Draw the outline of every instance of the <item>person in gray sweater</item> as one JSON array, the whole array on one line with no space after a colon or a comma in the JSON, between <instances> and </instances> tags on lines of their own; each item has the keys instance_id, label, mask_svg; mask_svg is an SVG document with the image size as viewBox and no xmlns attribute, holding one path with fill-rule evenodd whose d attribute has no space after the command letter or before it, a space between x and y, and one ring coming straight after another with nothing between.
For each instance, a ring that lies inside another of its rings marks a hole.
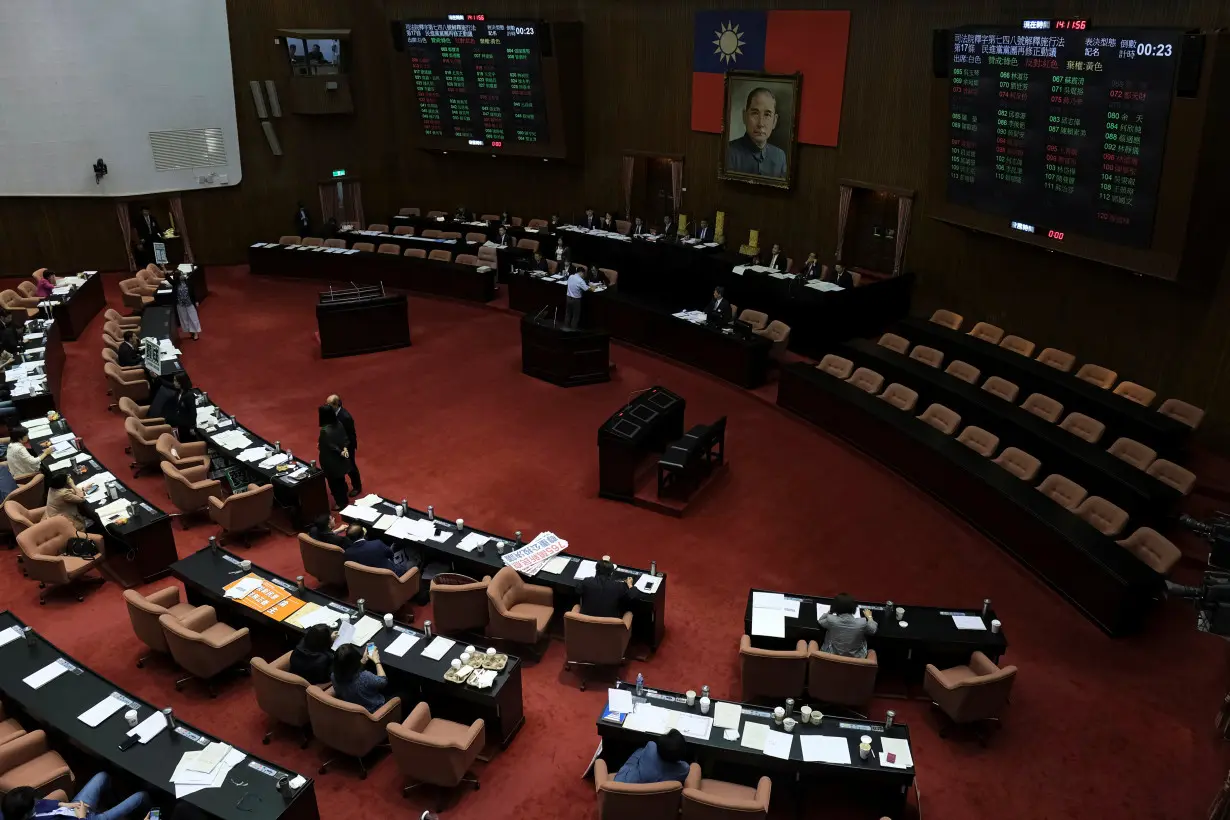
<instances>
[{"instance_id":1,"label":"person in gray sweater","mask_svg":"<svg viewBox=\"0 0 1230 820\"><path fill-rule=\"evenodd\" d=\"M861 617L857 612L857 606L853 597L844 592L836 596L829 612L819 619L819 625L826 630L826 636L820 651L848 657L867 658L867 636L876 634L877 624L870 610L864 609Z\"/></svg>"}]
</instances>

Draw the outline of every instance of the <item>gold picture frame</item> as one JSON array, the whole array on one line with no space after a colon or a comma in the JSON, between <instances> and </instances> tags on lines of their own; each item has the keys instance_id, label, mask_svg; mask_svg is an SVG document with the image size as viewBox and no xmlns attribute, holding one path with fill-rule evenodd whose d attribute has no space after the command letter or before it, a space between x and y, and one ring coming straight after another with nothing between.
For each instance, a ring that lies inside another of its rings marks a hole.
<instances>
[{"instance_id":1,"label":"gold picture frame","mask_svg":"<svg viewBox=\"0 0 1230 820\"><path fill-rule=\"evenodd\" d=\"M754 71L730 71L725 74L721 151L718 170L719 179L769 186L789 190L793 185L797 152L801 74L776 74Z\"/></svg>"}]
</instances>

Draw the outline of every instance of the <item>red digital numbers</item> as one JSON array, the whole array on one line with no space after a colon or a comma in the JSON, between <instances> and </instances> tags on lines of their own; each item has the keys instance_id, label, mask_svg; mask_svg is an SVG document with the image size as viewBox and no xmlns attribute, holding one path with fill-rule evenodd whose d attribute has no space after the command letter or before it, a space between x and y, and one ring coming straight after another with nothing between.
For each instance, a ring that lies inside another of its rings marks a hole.
<instances>
[{"instance_id":1,"label":"red digital numbers","mask_svg":"<svg viewBox=\"0 0 1230 820\"><path fill-rule=\"evenodd\" d=\"M1055 22L1055 29L1072 30L1085 30L1088 24L1088 20L1059 20Z\"/></svg>"},{"instance_id":2,"label":"red digital numbers","mask_svg":"<svg viewBox=\"0 0 1230 820\"><path fill-rule=\"evenodd\" d=\"M1064 239L1064 233L1059 231L1052 230L1048 230L1048 237L1054 240L1061 241Z\"/></svg>"},{"instance_id":3,"label":"red digital numbers","mask_svg":"<svg viewBox=\"0 0 1230 820\"><path fill-rule=\"evenodd\" d=\"M470 21L485 21L485 14L469 14L471 15L466 15L466 19Z\"/></svg>"},{"instance_id":4,"label":"red digital numbers","mask_svg":"<svg viewBox=\"0 0 1230 820\"><path fill-rule=\"evenodd\" d=\"M492 141L491 143L491 147L496 148L501 148L502 146L502 141Z\"/></svg>"}]
</instances>

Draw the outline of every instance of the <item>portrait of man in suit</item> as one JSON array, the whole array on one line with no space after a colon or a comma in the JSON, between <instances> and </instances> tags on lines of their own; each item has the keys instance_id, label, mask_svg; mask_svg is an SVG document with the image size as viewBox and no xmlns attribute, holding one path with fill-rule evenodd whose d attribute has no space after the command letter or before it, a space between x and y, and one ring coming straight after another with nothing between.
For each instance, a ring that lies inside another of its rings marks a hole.
<instances>
[{"instance_id":1,"label":"portrait of man in suit","mask_svg":"<svg viewBox=\"0 0 1230 820\"><path fill-rule=\"evenodd\" d=\"M725 150L719 178L789 188L792 178L797 108L796 104L799 79L797 75L767 75L748 72L729 72L726 82L726 106L724 122Z\"/></svg>"}]
</instances>

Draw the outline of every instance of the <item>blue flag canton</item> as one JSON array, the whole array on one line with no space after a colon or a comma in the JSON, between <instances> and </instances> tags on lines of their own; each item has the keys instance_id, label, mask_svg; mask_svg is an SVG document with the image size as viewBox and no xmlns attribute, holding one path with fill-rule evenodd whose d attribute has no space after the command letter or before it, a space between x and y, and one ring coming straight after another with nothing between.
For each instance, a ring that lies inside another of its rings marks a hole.
<instances>
[{"instance_id":1,"label":"blue flag canton","mask_svg":"<svg viewBox=\"0 0 1230 820\"><path fill-rule=\"evenodd\" d=\"M694 40L694 72L707 73L724 73L733 70L761 71L764 66L767 23L767 14L763 12L721 11L697 12L695 17Z\"/></svg>"}]
</instances>

